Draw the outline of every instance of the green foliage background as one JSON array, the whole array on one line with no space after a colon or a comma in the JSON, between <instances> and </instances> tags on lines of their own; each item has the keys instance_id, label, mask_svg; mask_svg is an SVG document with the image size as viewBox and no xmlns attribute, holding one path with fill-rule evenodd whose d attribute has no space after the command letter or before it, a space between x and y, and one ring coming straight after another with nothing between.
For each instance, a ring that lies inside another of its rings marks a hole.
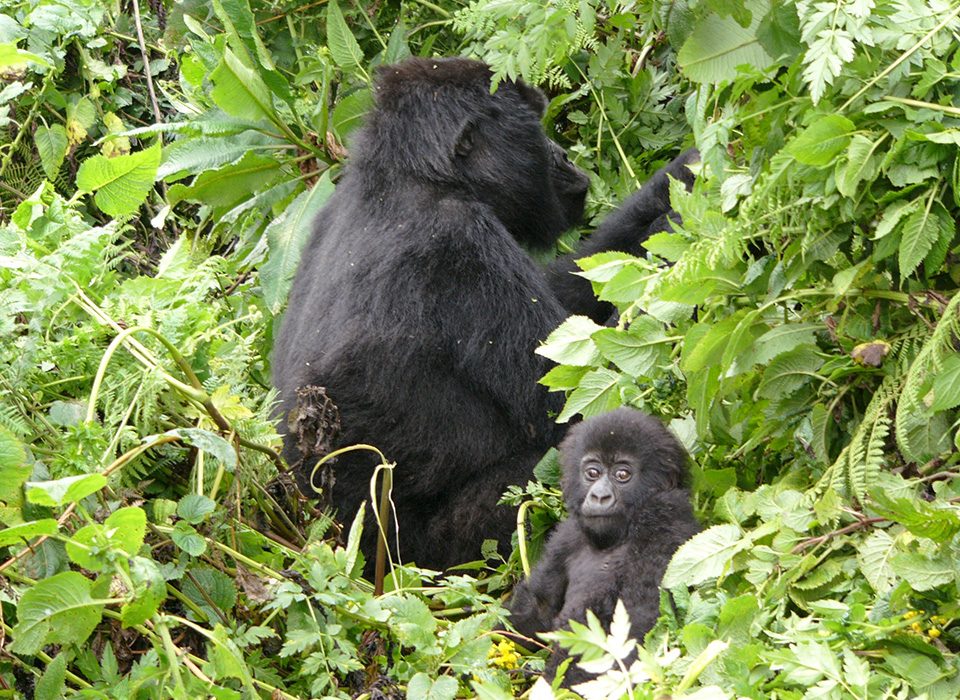
<instances>
[{"instance_id":1,"label":"green foliage background","mask_svg":"<svg viewBox=\"0 0 960 700\"><path fill-rule=\"evenodd\" d=\"M501 598L521 573L520 559L479 561L442 580L409 566L397 569L381 596L362 578L356 527L344 530L300 499L277 458L268 351L312 216L332 193L353 132L369 107L371 71L408 55L471 55L490 62L498 80L520 77L543 86L551 98L544 127L592 177L587 216L593 224L684 146L700 148L703 170L693 193L672 192L684 224L649 241L644 258L609 252L581 262L583 273L621 312L616 329L570 318L538 350L558 364L542 381L568 397L561 421L630 403L669 420L694 456L694 499L706 529L678 552L665 577L664 616L632 663L624 624L579 627L558 637L608 674L579 692L589 698L954 698L960 695L958 608L960 553L957 408L960 404L960 258L955 226L960 204L960 4L943 0L528 2L523 0L322 2L0 0L0 575L0 697L184 698L311 697L509 698L527 693L543 656L520 654L495 629L502 620ZM537 473L543 481L510 492L526 513L531 557L560 506L548 459Z\"/></svg>"}]
</instances>

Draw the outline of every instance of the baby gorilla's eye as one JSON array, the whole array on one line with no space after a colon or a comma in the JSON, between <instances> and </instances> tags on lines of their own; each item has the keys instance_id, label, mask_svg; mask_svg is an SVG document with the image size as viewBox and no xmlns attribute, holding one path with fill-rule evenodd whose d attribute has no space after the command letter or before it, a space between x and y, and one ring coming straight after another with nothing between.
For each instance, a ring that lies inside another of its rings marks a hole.
<instances>
[{"instance_id":1,"label":"baby gorilla's eye","mask_svg":"<svg viewBox=\"0 0 960 700\"><path fill-rule=\"evenodd\" d=\"M589 466L585 468L584 473L589 480L595 480L599 478L601 474L601 472L599 468L595 466Z\"/></svg>"},{"instance_id":2,"label":"baby gorilla's eye","mask_svg":"<svg viewBox=\"0 0 960 700\"><path fill-rule=\"evenodd\" d=\"M630 470L626 468L619 468L614 472L614 476L617 481L623 482L627 482L631 478L632 474Z\"/></svg>"}]
</instances>

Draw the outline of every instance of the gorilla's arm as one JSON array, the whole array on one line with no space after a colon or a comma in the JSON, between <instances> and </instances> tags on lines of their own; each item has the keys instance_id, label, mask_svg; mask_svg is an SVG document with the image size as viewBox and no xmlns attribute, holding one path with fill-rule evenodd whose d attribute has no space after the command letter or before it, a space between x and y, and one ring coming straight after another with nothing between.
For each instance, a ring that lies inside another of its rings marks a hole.
<instances>
[{"instance_id":1,"label":"gorilla's arm","mask_svg":"<svg viewBox=\"0 0 960 700\"><path fill-rule=\"evenodd\" d=\"M532 638L537 632L551 631L556 627L555 618L563 607L568 583L567 560L572 548L573 530L572 521L568 519L559 524L547 543L541 558L531 573L530 577L515 587L509 606L512 624L519 633Z\"/></svg>"},{"instance_id":2,"label":"gorilla's arm","mask_svg":"<svg viewBox=\"0 0 960 700\"><path fill-rule=\"evenodd\" d=\"M687 165L700 159L697 149L689 149L659 170L619 208L609 215L588 239L573 252L555 259L547 268L547 277L549 285L568 313L588 316L598 323L606 321L614 310L612 304L596 299L589 281L575 274L579 269L575 261L601 252L614 250L639 255L644 241L654 233L670 230L669 218L680 218L670 210L669 187L670 177L682 181L689 190L695 178Z\"/></svg>"}]
</instances>

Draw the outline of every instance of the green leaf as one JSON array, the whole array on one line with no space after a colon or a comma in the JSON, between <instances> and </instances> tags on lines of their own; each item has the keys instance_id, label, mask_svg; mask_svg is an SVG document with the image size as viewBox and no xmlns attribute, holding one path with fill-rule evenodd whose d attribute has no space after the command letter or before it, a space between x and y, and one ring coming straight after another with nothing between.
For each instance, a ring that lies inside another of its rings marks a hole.
<instances>
[{"instance_id":1,"label":"green leaf","mask_svg":"<svg viewBox=\"0 0 960 700\"><path fill-rule=\"evenodd\" d=\"M49 62L39 55L18 49L15 44L11 43L0 44L0 68L5 68L11 66L18 66L29 62L37 64L44 67L51 67Z\"/></svg>"},{"instance_id":2,"label":"green leaf","mask_svg":"<svg viewBox=\"0 0 960 700\"><path fill-rule=\"evenodd\" d=\"M249 199L252 195L270 185L280 175L280 162L275 158L270 158L251 152L237 162L212 171L204 171L188 186L181 184L172 185L168 193L168 201L171 206L185 200L197 201L222 212L226 212Z\"/></svg>"},{"instance_id":3,"label":"green leaf","mask_svg":"<svg viewBox=\"0 0 960 700\"><path fill-rule=\"evenodd\" d=\"M22 501L22 486L32 473L32 467L26 463L26 454L20 441L5 427L0 424L0 501L11 506L18 506Z\"/></svg>"},{"instance_id":4,"label":"green leaf","mask_svg":"<svg viewBox=\"0 0 960 700\"><path fill-rule=\"evenodd\" d=\"M563 423L579 413L585 418L595 415L599 415L610 411L622 404L618 385L620 380L620 374L605 368L598 368L586 374L582 380L578 388L571 393L561 413L556 419L558 423Z\"/></svg>"},{"instance_id":5,"label":"green leaf","mask_svg":"<svg viewBox=\"0 0 960 700\"><path fill-rule=\"evenodd\" d=\"M110 158L101 155L97 155L87 159L78 169L76 181L78 190L85 192L96 192L95 201L98 207L106 214L116 217L125 216L136 212L144 202L153 185L161 154L161 147L158 141L152 146L139 152Z\"/></svg>"},{"instance_id":6,"label":"green leaf","mask_svg":"<svg viewBox=\"0 0 960 700\"><path fill-rule=\"evenodd\" d=\"M600 354L592 338L593 334L603 328L585 316L571 316L548 336L544 344L537 348L535 352L560 364L579 366L587 366L596 365L600 359Z\"/></svg>"},{"instance_id":7,"label":"green leaf","mask_svg":"<svg viewBox=\"0 0 960 700\"><path fill-rule=\"evenodd\" d=\"M920 207L908 216L903 225L902 237L899 249L899 267L902 277L908 277L924 259L941 236L942 231L948 229L952 230L953 226L952 221L944 218L940 208L932 206L928 208Z\"/></svg>"},{"instance_id":8,"label":"green leaf","mask_svg":"<svg viewBox=\"0 0 960 700\"><path fill-rule=\"evenodd\" d=\"M172 182L192 174L197 174L237 162L253 148L277 143L259 134L247 132L230 138L215 137L181 138L163 149L163 158L157 172L157 178Z\"/></svg>"},{"instance_id":9,"label":"green leaf","mask_svg":"<svg viewBox=\"0 0 960 700\"><path fill-rule=\"evenodd\" d=\"M960 356L951 355L943 362L942 366L935 376L931 390L932 400L929 401L929 406L932 411L941 411L953 408L960 405ZM930 394L926 399L930 400Z\"/></svg>"},{"instance_id":10,"label":"green leaf","mask_svg":"<svg viewBox=\"0 0 960 700\"><path fill-rule=\"evenodd\" d=\"M129 569L131 579L134 583L133 600L121 606L121 622L125 628L144 623L155 614L166 597L166 582L158 566L153 560L142 557L131 557Z\"/></svg>"},{"instance_id":11,"label":"green leaf","mask_svg":"<svg viewBox=\"0 0 960 700\"><path fill-rule=\"evenodd\" d=\"M882 141L882 137L873 140L864 134L855 134L852 139L847 150L845 163L838 164L836 175L836 184L839 192L849 198L853 198L856 193L858 185L864 180L871 181L875 178L879 170L879 159L873 157L875 151Z\"/></svg>"},{"instance_id":12,"label":"green leaf","mask_svg":"<svg viewBox=\"0 0 960 700\"><path fill-rule=\"evenodd\" d=\"M748 0L745 4L752 14L752 21L748 27L741 26L733 17L710 13L700 19L678 53L677 60L684 72L691 80L701 83L717 83L734 80L738 76L737 66L747 65L756 70L766 69L774 60L764 49L757 36L757 28L770 7L767 2Z\"/></svg>"},{"instance_id":13,"label":"green leaf","mask_svg":"<svg viewBox=\"0 0 960 700\"><path fill-rule=\"evenodd\" d=\"M54 401L51 405L49 411L49 419L52 424L58 426L73 426L85 421L86 406L85 402L75 401Z\"/></svg>"},{"instance_id":14,"label":"green leaf","mask_svg":"<svg viewBox=\"0 0 960 700\"><path fill-rule=\"evenodd\" d=\"M32 521L0 529L0 547L27 542L32 538L44 535L55 535L58 531L58 525L56 519L49 518Z\"/></svg>"},{"instance_id":15,"label":"green leaf","mask_svg":"<svg viewBox=\"0 0 960 700\"><path fill-rule=\"evenodd\" d=\"M456 696L458 689L458 684L456 679L450 676L441 676L433 681L426 673L418 672L408 683L406 697L410 700L453 700Z\"/></svg>"},{"instance_id":16,"label":"green leaf","mask_svg":"<svg viewBox=\"0 0 960 700\"><path fill-rule=\"evenodd\" d=\"M574 390L580 383L584 375L589 371L589 367L562 365L558 365L552 369L538 381L539 383L554 391L561 390Z\"/></svg>"},{"instance_id":17,"label":"green leaf","mask_svg":"<svg viewBox=\"0 0 960 700\"><path fill-rule=\"evenodd\" d=\"M893 556L890 561L892 570L899 576L906 580L913 590L918 591L932 590L937 587L954 581L957 573L954 563L950 557L944 556L934 559L926 557L918 553L903 552Z\"/></svg>"},{"instance_id":18,"label":"green leaf","mask_svg":"<svg viewBox=\"0 0 960 700\"><path fill-rule=\"evenodd\" d=\"M331 116L330 123L334 132L340 140L345 142L350 134L362 124L364 118L374 106L374 100L372 92L368 87L351 93L339 101L335 107Z\"/></svg>"},{"instance_id":19,"label":"green leaf","mask_svg":"<svg viewBox=\"0 0 960 700\"><path fill-rule=\"evenodd\" d=\"M730 562L736 554L750 546L751 540L744 537L739 526L731 524L723 524L714 526L695 535L678 549L667 568L662 583L664 588L694 586L706 580L719 577L727 573Z\"/></svg>"},{"instance_id":20,"label":"green leaf","mask_svg":"<svg viewBox=\"0 0 960 700\"><path fill-rule=\"evenodd\" d=\"M357 69L363 73L364 56L359 44L351 32L338 5L335 0L330 0L327 11L327 46L334 61L338 67L346 69Z\"/></svg>"},{"instance_id":21,"label":"green leaf","mask_svg":"<svg viewBox=\"0 0 960 700\"><path fill-rule=\"evenodd\" d=\"M181 550L192 556L199 556L206 551L206 541L191 525L183 521L178 521L170 535L173 541Z\"/></svg>"},{"instance_id":22,"label":"green leaf","mask_svg":"<svg viewBox=\"0 0 960 700\"><path fill-rule=\"evenodd\" d=\"M623 268L618 272L606 283L601 288L598 298L604 301L627 303L631 303L641 296L650 278L650 273L631 265Z\"/></svg>"},{"instance_id":23,"label":"green leaf","mask_svg":"<svg viewBox=\"0 0 960 700\"><path fill-rule=\"evenodd\" d=\"M134 506L119 508L107 518L103 524L106 533L110 538L113 545L130 556L136 555L143 544L146 531L146 513L142 508Z\"/></svg>"},{"instance_id":24,"label":"green leaf","mask_svg":"<svg viewBox=\"0 0 960 700\"><path fill-rule=\"evenodd\" d=\"M271 92L259 73L245 65L237 55L229 48L225 48L223 56L217 67L209 77L214 86L210 94L214 102L229 115L243 119L255 120L280 120L274 108Z\"/></svg>"},{"instance_id":25,"label":"green leaf","mask_svg":"<svg viewBox=\"0 0 960 700\"><path fill-rule=\"evenodd\" d=\"M846 118L837 114L828 114L816 118L813 123L801 132L787 145L785 150L799 162L808 165L819 167L830 165L836 156L848 146L851 138L850 134L856 129L853 122Z\"/></svg>"},{"instance_id":26,"label":"green leaf","mask_svg":"<svg viewBox=\"0 0 960 700\"><path fill-rule=\"evenodd\" d=\"M107 483L107 479L102 474L94 473L74 476L52 481L32 482L27 482L25 486L28 501L42 506L55 507L81 500L103 488Z\"/></svg>"},{"instance_id":27,"label":"green leaf","mask_svg":"<svg viewBox=\"0 0 960 700\"><path fill-rule=\"evenodd\" d=\"M185 495L179 502L177 509L177 513L180 518L192 524L196 524L202 522L211 513L215 510L216 504L213 500L203 495L193 493Z\"/></svg>"},{"instance_id":28,"label":"green leaf","mask_svg":"<svg viewBox=\"0 0 960 700\"><path fill-rule=\"evenodd\" d=\"M406 40L406 35L407 29L401 17L391 34L388 43L383 55L383 64L392 64L410 56L411 52Z\"/></svg>"},{"instance_id":29,"label":"green leaf","mask_svg":"<svg viewBox=\"0 0 960 700\"><path fill-rule=\"evenodd\" d=\"M764 371L763 379L758 389L758 394L763 397L774 399L790 395L814 378L817 371L823 364L823 360L813 346L800 346L794 350L781 354L774 359Z\"/></svg>"},{"instance_id":30,"label":"green leaf","mask_svg":"<svg viewBox=\"0 0 960 700\"><path fill-rule=\"evenodd\" d=\"M224 465L227 472L234 473L237 463L237 454L232 444L215 433L206 430L195 428L180 428L168 431L164 435L172 435L212 456Z\"/></svg>"},{"instance_id":31,"label":"green leaf","mask_svg":"<svg viewBox=\"0 0 960 700\"><path fill-rule=\"evenodd\" d=\"M602 356L616 364L621 370L634 377L649 376L658 363L664 361L668 347L665 341L666 337L662 324L647 315L635 320L627 331L610 328L599 330L592 337Z\"/></svg>"},{"instance_id":32,"label":"green leaf","mask_svg":"<svg viewBox=\"0 0 960 700\"><path fill-rule=\"evenodd\" d=\"M17 623L12 634L14 640L9 648L17 654L34 655L45 646L51 644L81 645L90 635L101 619L104 604L92 598L91 593L93 582L77 572L63 572L39 581L25 591L17 607Z\"/></svg>"},{"instance_id":33,"label":"green leaf","mask_svg":"<svg viewBox=\"0 0 960 700\"><path fill-rule=\"evenodd\" d=\"M231 614L236 602L238 593L236 585L231 577L216 569L204 566L190 568L190 576L185 579L181 585L181 592L194 602L206 615L209 620L220 620L221 616Z\"/></svg>"},{"instance_id":34,"label":"green leaf","mask_svg":"<svg viewBox=\"0 0 960 700\"><path fill-rule=\"evenodd\" d=\"M424 601L409 595L402 595L390 599L384 604L393 611L393 615L388 619L388 624L395 633L400 644L412 647L423 653L433 653L439 649L439 641L436 636L437 622Z\"/></svg>"},{"instance_id":35,"label":"green leaf","mask_svg":"<svg viewBox=\"0 0 960 700\"><path fill-rule=\"evenodd\" d=\"M54 180L58 173L65 157L68 146L68 139L66 130L61 124L55 124L51 127L41 126L37 127L34 137L35 145L40 156L41 164L48 179Z\"/></svg>"},{"instance_id":36,"label":"green leaf","mask_svg":"<svg viewBox=\"0 0 960 700\"><path fill-rule=\"evenodd\" d=\"M277 315L284 305L304 247L311 236L313 219L335 190L327 170L312 189L303 192L277 217L267 226L266 233L269 249L269 256L259 270L264 300L272 313Z\"/></svg>"},{"instance_id":37,"label":"green leaf","mask_svg":"<svg viewBox=\"0 0 960 700\"><path fill-rule=\"evenodd\" d=\"M49 664L34 689L34 700L57 700L64 697L64 688L66 679L67 663L67 653L60 652Z\"/></svg>"},{"instance_id":38,"label":"green leaf","mask_svg":"<svg viewBox=\"0 0 960 700\"><path fill-rule=\"evenodd\" d=\"M875 530L857 547L857 558L862 573L873 589L880 595L886 594L894 585L896 576L890 564L891 559L896 552L895 541L885 530Z\"/></svg>"}]
</instances>

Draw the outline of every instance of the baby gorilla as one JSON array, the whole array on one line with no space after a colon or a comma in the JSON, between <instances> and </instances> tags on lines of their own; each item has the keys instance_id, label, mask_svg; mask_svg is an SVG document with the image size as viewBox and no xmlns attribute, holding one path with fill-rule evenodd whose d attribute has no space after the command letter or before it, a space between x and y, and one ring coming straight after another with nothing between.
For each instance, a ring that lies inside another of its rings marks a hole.
<instances>
[{"instance_id":1,"label":"baby gorilla","mask_svg":"<svg viewBox=\"0 0 960 700\"><path fill-rule=\"evenodd\" d=\"M659 585L669 561L678 547L700 529L692 511L686 482L686 453L676 438L656 419L629 408L623 408L587 420L571 428L561 444L562 486L569 515L549 538L541 558L528 580L516 586L510 607L512 623L518 632L527 636L564 627L571 620L585 622L588 609L608 628L618 599L623 601L631 619L631 636L640 640L653 626L659 614ZM546 671L551 678L565 655L555 650ZM572 668L565 679L568 684L589 678Z\"/></svg>"}]
</instances>

